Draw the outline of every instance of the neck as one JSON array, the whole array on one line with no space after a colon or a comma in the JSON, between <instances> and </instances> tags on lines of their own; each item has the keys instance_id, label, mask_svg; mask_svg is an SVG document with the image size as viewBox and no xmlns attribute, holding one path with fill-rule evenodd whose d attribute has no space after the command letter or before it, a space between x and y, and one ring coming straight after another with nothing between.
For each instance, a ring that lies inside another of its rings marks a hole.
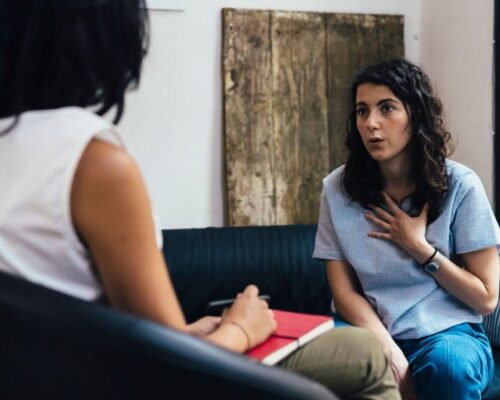
<instances>
[{"instance_id":1,"label":"neck","mask_svg":"<svg viewBox=\"0 0 500 400\"><path fill-rule=\"evenodd\" d=\"M390 160L390 161L378 163L385 182L384 190L395 200L399 202L405 197L414 192L415 188L415 183L412 176L410 160L405 157L405 159Z\"/></svg>"}]
</instances>

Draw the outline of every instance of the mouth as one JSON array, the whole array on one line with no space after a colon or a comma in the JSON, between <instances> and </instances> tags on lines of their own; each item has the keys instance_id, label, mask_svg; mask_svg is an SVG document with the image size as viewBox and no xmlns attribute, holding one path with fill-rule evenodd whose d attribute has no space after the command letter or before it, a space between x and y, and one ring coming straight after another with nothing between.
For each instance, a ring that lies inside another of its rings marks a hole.
<instances>
[{"instance_id":1,"label":"mouth","mask_svg":"<svg viewBox=\"0 0 500 400\"><path fill-rule=\"evenodd\" d=\"M366 148L369 153L372 154L372 153L382 151L384 148L384 139L380 137L376 136L369 138L366 144Z\"/></svg>"}]
</instances>

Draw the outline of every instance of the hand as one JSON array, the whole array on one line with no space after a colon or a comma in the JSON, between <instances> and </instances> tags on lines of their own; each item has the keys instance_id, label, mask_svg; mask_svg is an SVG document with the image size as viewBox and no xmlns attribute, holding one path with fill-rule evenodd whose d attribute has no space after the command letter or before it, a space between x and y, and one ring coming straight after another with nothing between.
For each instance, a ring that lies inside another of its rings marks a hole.
<instances>
[{"instance_id":1,"label":"hand","mask_svg":"<svg viewBox=\"0 0 500 400\"><path fill-rule=\"evenodd\" d=\"M194 322L188 325L188 330L189 334L200 337L203 337L208 335L215 331L219 326L221 321L221 317L206 316L201 318Z\"/></svg>"},{"instance_id":2,"label":"hand","mask_svg":"<svg viewBox=\"0 0 500 400\"><path fill-rule=\"evenodd\" d=\"M387 193L383 192L382 194L389 209L389 213L380 207L372 207L374 214L366 212L365 217L386 232L371 231L367 233L370 237L393 241L402 248L419 262L423 262L433 253L434 249L427 241L425 237L429 205L425 204L420 214L415 217L411 217L402 210L399 207L390 197Z\"/></svg>"},{"instance_id":3,"label":"hand","mask_svg":"<svg viewBox=\"0 0 500 400\"><path fill-rule=\"evenodd\" d=\"M417 400L415 390L411 376L411 371L407 360L400 348L396 346L390 353L390 363L395 379L399 386L400 393L403 400Z\"/></svg>"},{"instance_id":4,"label":"hand","mask_svg":"<svg viewBox=\"0 0 500 400\"><path fill-rule=\"evenodd\" d=\"M276 323L272 312L268 307L267 302L258 298L258 287L249 284L243 292L238 295L233 305L223 313L221 324L231 321L235 322L245 330L248 336L248 348L253 347L267 339L276 328Z\"/></svg>"}]
</instances>

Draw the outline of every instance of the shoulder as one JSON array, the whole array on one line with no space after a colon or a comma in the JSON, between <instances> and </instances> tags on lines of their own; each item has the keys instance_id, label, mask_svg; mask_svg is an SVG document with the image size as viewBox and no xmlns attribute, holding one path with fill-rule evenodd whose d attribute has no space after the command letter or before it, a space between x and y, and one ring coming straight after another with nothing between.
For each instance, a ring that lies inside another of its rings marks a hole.
<instances>
[{"instance_id":1,"label":"shoulder","mask_svg":"<svg viewBox=\"0 0 500 400\"><path fill-rule=\"evenodd\" d=\"M114 225L123 224L133 219L132 217L140 215L144 218L148 218L149 206L149 200L143 180L136 162L126 151L111 144L97 139L92 139L85 150L77 167L72 186L71 195L71 215L76 229L88 242L96 231L108 229L106 225Z\"/></svg>"},{"instance_id":2,"label":"shoulder","mask_svg":"<svg viewBox=\"0 0 500 400\"><path fill-rule=\"evenodd\" d=\"M469 191L471 189L479 186L482 187L481 181L477 174L470 168L458 162L450 160L446 160L446 166L448 175L450 179L450 188L452 191L465 192Z\"/></svg>"},{"instance_id":3,"label":"shoulder","mask_svg":"<svg viewBox=\"0 0 500 400\"><path fill-rule=\"evenodd\" d=\"M453 206L454 210L463 209L469 209L472 216L473 212L472 209L478 210L480 209L485 210L490 209L489 200L486 192L479 176L471 169L459 163L447 160L448 174L450 179L449 182L448 193L446 202Z\"/></svg>"},{"instance_id":4,"label":"shoulder","mask_svg":"<svg viewBox=\"0 0 500 400\"><path fill-rule=\"evenodd\" d=\"M328 175L323 179L323 184L325 189L327 188L335 190L340 190L343 173L344 169L344 165L342 165L334 170Z\"/></svg>"},{"instance_id":5,"label":"shoulder","mask_svg":"<svg viewBox=\"0 0 500 400\"><path fill-rule=\"evenodd\" d=\"M447 159L445 164L449 175L452 179L460 179L469 174L475 174L473 170L470 168L456 161L451 160Z\"/></svg>"},{"instance_id":6,"label":"shoulder","mask_svg":"<svg viewBox=\"0 0 500 400\"><path fill-rule=\"evenodd\" d=\"M76 186L80 181L86 185L90 185L95 189L101 187L109 189L130 183L131 180L137 179L138 171L138 167L134 159L125 150L107 142L95 138L90 141L83 154L77 168L74 181Z\"/></svg>"}]
</instances>

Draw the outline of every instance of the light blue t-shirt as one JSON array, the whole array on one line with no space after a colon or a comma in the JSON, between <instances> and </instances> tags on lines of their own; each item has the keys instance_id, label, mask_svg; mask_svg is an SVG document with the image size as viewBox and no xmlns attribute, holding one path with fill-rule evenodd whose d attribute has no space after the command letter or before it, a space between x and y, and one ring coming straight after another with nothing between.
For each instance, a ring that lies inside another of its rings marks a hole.
<instances>
[{"instance_id":1,"label":"light blue t-shirt","mask_svg":"<svg viewBox=\"0 0 500 400\"><path fill-rule=\"evenodd\" d=\"M349 200L343 193L340 184L344 166L336 169L324 179L316 241L313 257L324 260L346 260L354 269L367 299L379 316L391 335L398 339L413 339L429 335L464 322L482 322L481 315L444 290L413 258L393 242L367 236L368 231L381 230L363 216L368 211L357 202ZM490 206L480 179L472 170L456 162L446 160L446 166L450 179L448 192L444 200L442 213L427 228L426 239L443 254L455 261L457 255L500 244L500 230ZM405 211L409 208L409 198L400 205Z\"/></svg>"}]
</instances>

